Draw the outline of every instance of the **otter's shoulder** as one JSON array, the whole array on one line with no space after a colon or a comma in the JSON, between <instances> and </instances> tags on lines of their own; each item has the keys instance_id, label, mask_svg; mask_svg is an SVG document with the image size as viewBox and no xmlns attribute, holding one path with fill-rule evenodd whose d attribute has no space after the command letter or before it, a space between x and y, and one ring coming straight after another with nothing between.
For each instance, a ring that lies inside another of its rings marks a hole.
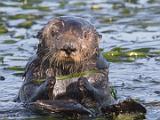
<instances>
[{"instance_id":1,"label":"otter's shoulder","mask_svg":"<svg viewBox=\"0 0 160 120\"><path fill-rule=\"evenodd\" d=\"M26 64L25 71L23 77L26 77L26 74L30 71L34 71L32 70L36 68L35 67L39 65L39 61L40 61L38 56L36 54L34 55L33 56L29 58L29 62Z\"/></svg>"}]
</instances>

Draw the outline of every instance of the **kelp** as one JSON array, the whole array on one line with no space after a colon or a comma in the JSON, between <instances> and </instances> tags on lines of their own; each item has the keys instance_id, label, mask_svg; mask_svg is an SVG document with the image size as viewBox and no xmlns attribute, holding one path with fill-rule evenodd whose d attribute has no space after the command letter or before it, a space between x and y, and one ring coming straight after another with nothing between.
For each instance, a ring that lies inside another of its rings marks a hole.
<instances>
[{"instance_id":1,"label":"kelp","mask_svg":"<svg viewBox=\"0 0 160 120\"><path fill-rule=\"evenodd\" d=\"M0 56L0 63L3 63L4 59L4 57L2 56Z\"/></svg>"},{"instance_id":2,"label":"kelp","mask_svg":"<svg viewBox=\"0 0 160 120\"><path fill-rule=\"evenodd\" d=\"M13 44L17 42L18 41L12 40L6 40L1 43L6 44Z\"/></svg>"},{"instance_id":3,"label":"kelp","mask_svg":"<svg viewBox=\"0 0 160 120\"><path fill-rule=\"evenodd\" d=\"M35 22L31 21L26 21L24 22L23 22L17 25L17 27L22 28L30 28L33 24Z\"/></svg>"},{"instance_id":4,"label":"kelp","mask_svg":"<svg viewBox=\"0 0 160 120\"><path fill-rule=\"evenodd\" d=\"M11 75L22 77L24 73L25 72L23 72L19 71L21 72L16 72Z\"/></svg>"},{"instance_id":5,"label":"kelp","mask_svg":"<svg viewBox=\"0 0 160 120\"><path fill-rule=\"evenodd\" d=\"M64 8L68 3L69 2L65 0L61 0L59 3L59 7L62 8Z\"/></svg>"},{"instance_id":6,"label":"kelp","mask_svg":"<svg viewBox=\"0 0 160 120\"><path fill-rule=\"evenodd\" d=\"M154 56L158 55L159 57L160 53L160 50L154 50L156 51L152 51L150 55L151 56L153 56L156 55Z\"/></svg>"},{"instance_id":7,"label":"kelp","mask_svg":"<svg viewBox=\"0 0 160 120\"><path fill-rule=\"evenodd\" d=\"M138 0L125 0L125 2L136 4L137 4Z\"/></svg>"},{"instance_id":8,"label":"kelp","mask_svg":"<svg viewBox=\"0 0 160 120\"><path fill-rule=\"evenodd\" d=\"M84 2L77 2L73 3L73 5L79 7L79 6L83 6L88 5Z\"/></svg>"},{"instance_id":9,"label":"kelp","mask_svg":"<svg viewBox=\"0 0 160 120\"><path fill-rule=\"evenodd\" d=\"M8 30L5 25L1 24L0 25L0 34L3 34L8 32Z\"/></svg>"},{"instance_id":10,"label":"kelp","mask_svg":"<svg viewBox=\"0 0 160 120\"><path fill-rule=\"evenodd\" d=\"M25 4L37 4L42 2L44 0L17 0L17 1L22 3Z\"/></svg>"},{"instance_id":11,"label":"kelp","mask_svg":"<svg viewBox=\"0 0 160 120\"><path fill-rule=\"evenodd\" d=\"M124 8L121 10L121 14L129 16L127 15L130 15L131 11L129 8L128 8Z\"/></svg>"},{"instance_id":12,"label":"kelp","mask_svg":"<svg viewBox=\"0 0 160 120\"><path fill-rule=\"evenodd\" d=\"M125 7L125 5L121 3L113 3L112 8L113 9L119 9Z\"/></svg>"},{"instance_id":13,"label":"kelp","mask_svg":"<svg viewBox=\"0 0 160 120\"><path fill-rule=\"evenodd\" d=\"M31 81L35 84L41 84L46 81L44 80L46 79L38 79Z\"/></svg>"},{"instance_id":14,"label":"kelp","mask_svg":"<svg viewBox=\"0 0 160 120\"><path fill-rule=\"evenodd\" d=\"M93 69L94 70L83 71L85 72L73 73L68 75L62 76L58 76L57 75L56 80L64 80L68 79L75 78L79 77L84 76L86 77L96 73L100 73L100 71Z\"/></svg>"},{"instance_id":15,"label":"kelp","mask_svg":"<svg viewBox=\"0 0 160 120\"><path fill-rule=\"evenodd\" d=\"M115 86L110 86L111 94L112 97L116 100L117 100L117 92L115 88L113 87Z\"/></svg>"},{"instance_id":16,"label":"kelp","mask_svg":"<svg viewBox=\"0 0 160 120\"><path fill-rule=\"evenodd\" d=\"M8 16L8 18L14 20L18 19L22 19L31 20L39 19L43 16L38 15L28 14L18 14L14 15Z\"/></svg>"},{"instance_id":17,"label":"kelp","mask_svg":"<svg viewBox=\"0 0 160 120\"><path fill-rule=\"evenodd\" d=\"M115 62L132 62L139 58L147 58L150 54L150 52L151 48L143 48L131 50L127 49L129 48L124 48L116 47L118 48L114 48L107 52L104 52L103 55L108 61Z\"/></svg>"},{"instance_id":18,"label":"kelp","mask_svg":"<svg viewBox=\"0 0 160 120\"><path fill-rule=\"evenodd\" d=\"M7 67L3 69L7 70L20 71L24 71L26 69L24 67L18 66L10 66L12 67Z\"/></svg>"},{"instance_id":19,"label":"kelp","mask_svg":"<svg viewBox=\"0 0 160 120\"><path fill-rule=\"evenodd\" d=\"M102 6L101 6L97 4L93 5L91 7L92 10L98 10L102 9Z\"/></svg>"},{"instance_id":20,"label":"kelp","mask_svg":"<svg viewBox=\"0 0 160 120\"><path fill-rule=\"evenodd\" d=\"M5 56L13 56L13 53L0 53L0 55L4 57Z\"/></svg>"},{"instance_id":21,"label":"kelp","mask_svg":"<svg viewBox=\"0 0 160 120\"><path fill-rule=\"evenodd\" d=\"M66 80L74 78L78 78L84 76L82 77L86 77L96 73L100 73L100 71L95 69L91 69L93 70L83 71L85 72L73 73L68 75L64 75L56 76L56 80ZM45 79L36 79L38 80L33 80L34 82L39 84L45 81Z\"/></svg>"},{"instance_id":22,"label":"kelp","mask_svg":"<svg viewBox=\"0 0 160 120\"><path fill-rule=\"evenodd\" d=\"M102 17L100 21L103 23L110 24L114 22L115 21L117 20L113 17L103 17L103 19Z\"/></svg>"},{"instance_id":23,"label":"kelp","mask_svg":"<svg viewBox=\"0 0 160 120\"><path fill-rule=\"evenodd\" d=\"M34 6L30 4L25 4L20 7L23 9L36 9L40 11L50 11L50 8L46 6L37 6L39 5L35 6Z\"/></svg>"},{"instance_id":24,"label":"kelp","mask_svg":"<svg viewBox=\"0 0 160 120\"><path fill-rule=\"evenodd\" d=\"M19 39L24 39L26 37L24 35L20 35L18 36L13 37Z\"/></svg>"}]
</instances>

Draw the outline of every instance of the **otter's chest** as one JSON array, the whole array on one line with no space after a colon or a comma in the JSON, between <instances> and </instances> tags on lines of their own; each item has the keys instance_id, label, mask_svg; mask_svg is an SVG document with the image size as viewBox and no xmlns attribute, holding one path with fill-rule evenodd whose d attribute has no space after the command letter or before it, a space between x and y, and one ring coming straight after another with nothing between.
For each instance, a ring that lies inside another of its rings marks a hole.
<instances>
[{"instance_id":1,"label":"otter's chest","mask_svg":"<svg viewBox=\"0 0 160 120\"><path fill-rule=\"evenodd\" d=\"M76 94L77 91L78 93L78 88L77 84L79 77L75 78L74 78L62 80L56 80L56 82L54 86L53 93L53 94L56 98L58 96L65 95L67 93L72 94ZM95 81L95 76L90 76L88 77L87 78L88 80L92 85Z\"/></svg>"},{"instance_id":2,"label":"otter's chest","mask_svg":"<svg viewBox=\"0 0 160 120\"><path fill-rule=\"evenodd\" d=\"M78 78L71 78L73 79L69 79L65 80L67 79L63 80L56 80L56 82L54 86L53 93L53 94L56 98L57 95L61 95L67 92L67 90L69 90L69 87L73 87L71 88L70 89L75 89L76 85L76 83L78 80Z\"/></svg>"}]
</instances>

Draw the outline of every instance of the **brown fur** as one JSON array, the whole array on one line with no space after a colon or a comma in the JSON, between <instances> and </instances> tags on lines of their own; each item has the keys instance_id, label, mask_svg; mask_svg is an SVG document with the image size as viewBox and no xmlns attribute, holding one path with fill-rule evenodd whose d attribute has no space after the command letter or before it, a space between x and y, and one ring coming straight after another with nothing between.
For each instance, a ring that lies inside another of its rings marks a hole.
<instances>
[{"instance_id":1,"label":"brown fur","mask_svg":"<svg viewBox=\"0 0 160 120\"><path fill-rule=\"evenodd\" d=\"M53 95L51 99L74 99L79 102L85 106L90 106L90 101L94 101L96 105L100 105L101 106L106 105L111 103L111 97L108 82L108 67L106 64L106 62L99 52L99 42L100 36L94 27L89 22L82 19L78 17L61 17L51 20L38 34L39 42L38 46L37 55L33 57L27 65L24 77L25 79L24 84L23 84L19 93L19 97L20 101L26 102L30 102L35 101L41 99L49 99L50 97L48 93L48 86L53 82L51 86L53 90ZM96 73L87 77L78 78L74 78L62 81L60 80L55 80L55 77L61 75L70 75L68 74L83 72L87 70L91 70L92 69L96 69L102 72ZM37 79L45 79L45 83L37 85L33 81ZM50 81L48 80L54 78Z\"/></svg>"}]
</instances>

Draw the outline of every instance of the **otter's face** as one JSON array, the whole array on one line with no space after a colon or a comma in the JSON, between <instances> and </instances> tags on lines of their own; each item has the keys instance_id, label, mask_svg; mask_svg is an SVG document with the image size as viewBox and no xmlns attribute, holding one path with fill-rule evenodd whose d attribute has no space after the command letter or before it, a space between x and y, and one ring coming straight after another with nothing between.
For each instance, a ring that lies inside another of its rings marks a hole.
<instances>
[{"instance_id":1,"label":"otter's face","mask_svg":"<svg viewBox=\"0 0 160 120\"><path fill-rule=\"evenodd\" d=\"M38 50L40 50L42 51L41 47L43 47L43 50L47 49L47 51L44 56L46 56L48 60L49 58L50 63L59 65L64 64L74 64L81 63L87 61L97 54L99 49L98 43L99 39L99 37L93 26L87 23L86 22L86 26L84 25L85 21L83 21L84 23L83 24L80 22L76 20L71 19L71 20L66 21L62 19L54 19L54 20L48 23L47 26L44 27L41 33L41 39L40 44Z\"/></svg>"},{"instance_id":2,"label":"otter's face","mask_svg":"<svg viewBox=\"0 0 160 120\"><path fill-rule=\"evenodd\" d=\"M82 61L82 56L81 49L82 51L82 47L81 43L83 41L77 36L70 32L64 32L66 33L61 33L61 34L57 36L55 50L56 48L55 56L57 60L57 61L61 62L60 61L68 63L78 63Z\"/></svg>"}]
</instances>

